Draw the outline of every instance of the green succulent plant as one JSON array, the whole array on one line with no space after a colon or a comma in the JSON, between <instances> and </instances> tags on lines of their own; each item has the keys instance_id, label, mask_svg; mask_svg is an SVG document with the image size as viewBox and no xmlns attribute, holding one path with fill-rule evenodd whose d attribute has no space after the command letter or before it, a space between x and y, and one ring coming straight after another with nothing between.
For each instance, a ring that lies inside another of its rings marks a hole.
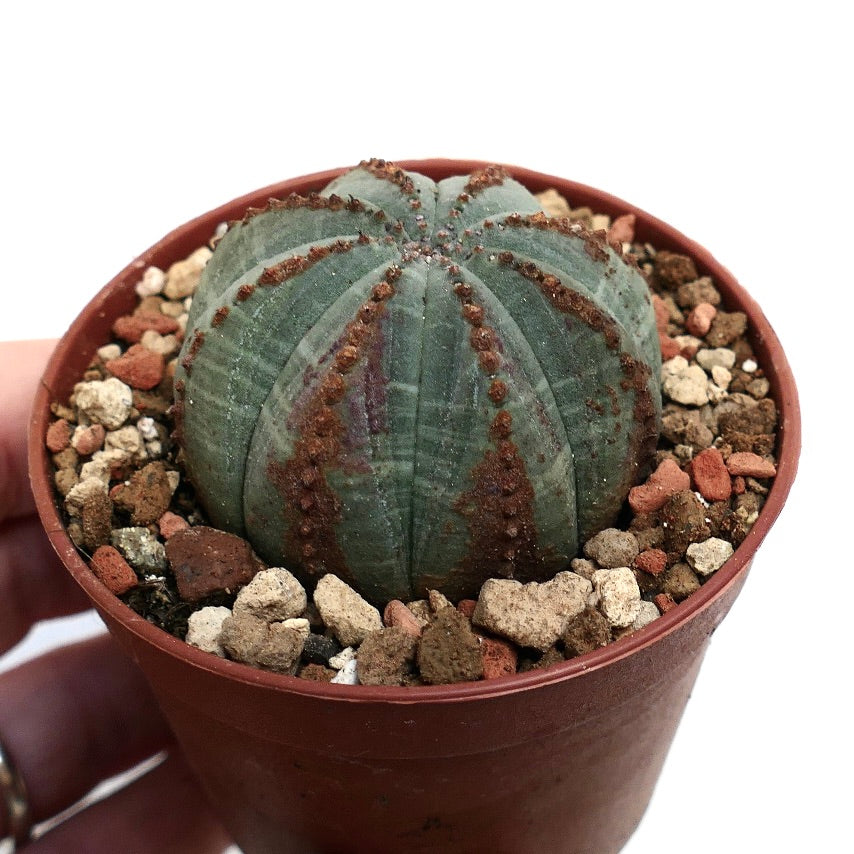
<instances>
[{"instance_id":1,"label":"green succulent plant","mask_svg":"<svg viewBox=\"0 0 854 854\"><path fill-rule=\"evenodd\" d=\"M642 274L599 234L543 213L535 197L499 166L437 182L373 159L340 176L319 193L276 200L231 224L209 262L194 300L175 382L176 431L188 473L213 524L246 537L268 564L287 566L308 582L332 571L376 603L416 596L433 587L456 597L474 596L485 578L545 579L566 566L586 538L612 523L655 449L660 413L660 351L648 289Z\"/></svg>"}]
</instances>

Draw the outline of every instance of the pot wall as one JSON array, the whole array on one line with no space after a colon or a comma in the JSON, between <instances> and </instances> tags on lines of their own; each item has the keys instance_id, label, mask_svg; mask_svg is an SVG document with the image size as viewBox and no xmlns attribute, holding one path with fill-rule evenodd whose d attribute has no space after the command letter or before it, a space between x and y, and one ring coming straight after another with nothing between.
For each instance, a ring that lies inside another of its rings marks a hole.
<instances>
[{"instance_id":1,"label":"pot wall","mask_svg":"<svg viewBox=\"0 0 854 854\"><path fill-rule=\"evenodd\" d=\"M39 512L56 549L123 646L142 667L188 757L221 816L246 854L261 852L431 851L562 852L601 854L618 851L635 828L647 804L711 636L741 588L753 554L781 508L795 473L800 440L796 390L782 350L761 311L725 269L696 244L639 210L589 188L512 167L511 172L535 191L553 186L578 204L609 213L636 212L638 239L694 256L701 273L711 273L731 307L749 313L756 351L765 366L781 411L779 472L759 520L731 560L693 596L644 629L613 645L552 668L485 683L412 689L316 684L255 670L202 653L148 624L97 583L65 534L53 494L52 475L43 442L52 399L65 399L96 349L107 340L113 319L135 305L134 285L147 265L166 267L206 242L220 221L233 218L269 197L324 186L334 173L310 176L250 194L183 226L140 257L103 290L74 323L52 357L35 405L31 435L31 474ZM438 179L484 165L473 161L401 163Z\"/></svg>"}]
</instances>

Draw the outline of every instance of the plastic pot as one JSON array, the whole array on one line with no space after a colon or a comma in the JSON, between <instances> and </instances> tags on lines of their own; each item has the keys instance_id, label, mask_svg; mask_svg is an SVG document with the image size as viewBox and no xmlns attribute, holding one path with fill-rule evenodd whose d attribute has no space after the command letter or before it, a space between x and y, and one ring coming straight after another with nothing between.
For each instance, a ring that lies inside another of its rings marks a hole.
<instances>
[{"instance_id":1,"label":"plastic pot","mask_svg":"<svg viewBox=\"0 0 854 854\"><path fill-rule=\"evenodd\" d=\"M509 166L509 172L536 192L553 186L576 205L611 214L635 212L637 237L658 247L692 255L700 273L712 275L729 308L748 313L753 346L769 378L780 412L778 472L760 517L733 556L699 591L642 630L607 647L552 667L487 682L417 688L398 688L318 684L254 669L198 651L141 619L96 580L65 533L53 487L51 465L44 444L51 400L65 400L98 347L109 340L112 321L135 305L134 285L147 265L167 267L207 241L219 222L240 217L247 207L262 205L268 197L320 188L343 169L296 178L237 199L178 228L134 261L101 291L74 322L51 358L35 403L30 434L31 479L41 519L56 550L117 639L143 670L190 762L228 829L246 854L265 852L562 852L600 854L618 851L635 829L647 805L712 634L740 592L755 552L781 510L795 475L800 445L800 423L796 388L781 345L756 303L709 253L667 225L615 197L563 179ZM427 160L399 164L439 179L486 165L475 161Z\"/></svg>"}]
</instances>

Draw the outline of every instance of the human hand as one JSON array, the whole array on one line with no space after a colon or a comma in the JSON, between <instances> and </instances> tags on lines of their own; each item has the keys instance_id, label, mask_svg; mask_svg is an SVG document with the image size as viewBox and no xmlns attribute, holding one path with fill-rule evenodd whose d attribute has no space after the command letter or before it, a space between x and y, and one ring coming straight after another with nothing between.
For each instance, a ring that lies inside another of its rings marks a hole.
<instances>
[{"instance_id":1,"label":"human hand","mask_svg":"<svg viewBox=\"0 0 854 854\"><path fill-rule=\"evenodd\" d=\"M38 824L73 805L100 782L164 750L166 760L128 786L81 811L25 846L28 854L66 854L70 852L144 854L215 854L230 843L192 776L142 676L107 634L58 649L0 675L0 743L26 786L30 821ZM0 342L0 633L0 655L18 643L36 621L86 610L90 604L52 550L36 515L27 477L26 440L31 401L54 341ZM11 833L10 819L0 790L0 841Z\"/></svg>"}]
</instances>

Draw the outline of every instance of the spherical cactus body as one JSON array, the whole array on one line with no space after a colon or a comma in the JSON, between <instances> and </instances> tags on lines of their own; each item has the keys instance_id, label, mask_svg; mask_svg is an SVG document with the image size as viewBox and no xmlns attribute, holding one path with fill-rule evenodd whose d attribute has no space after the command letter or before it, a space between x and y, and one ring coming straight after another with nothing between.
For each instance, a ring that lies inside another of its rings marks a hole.
<instances>
[{"instance_id":1,"label":"spherical cactus body","mask_svg":"<svg viewBox=\"0 0 854 854\"><path fill-rule=\"evenodd\" d=\"M566 566L586 538L612 523L655 449L660 412L660 351L648 290L642 274L603 238L566 219L545 216L533 195L498 166L437 182L373 159L344 174L319 193L273 201L232 224L214 251L194 300L175 380L176 432L190 477L213 525L246 537L267 563L289 567L309 583L330 571L376 603L419 596L432 587L456 597L473 596L487 577L543 580Z\"/></svg>"}]
</instances>

